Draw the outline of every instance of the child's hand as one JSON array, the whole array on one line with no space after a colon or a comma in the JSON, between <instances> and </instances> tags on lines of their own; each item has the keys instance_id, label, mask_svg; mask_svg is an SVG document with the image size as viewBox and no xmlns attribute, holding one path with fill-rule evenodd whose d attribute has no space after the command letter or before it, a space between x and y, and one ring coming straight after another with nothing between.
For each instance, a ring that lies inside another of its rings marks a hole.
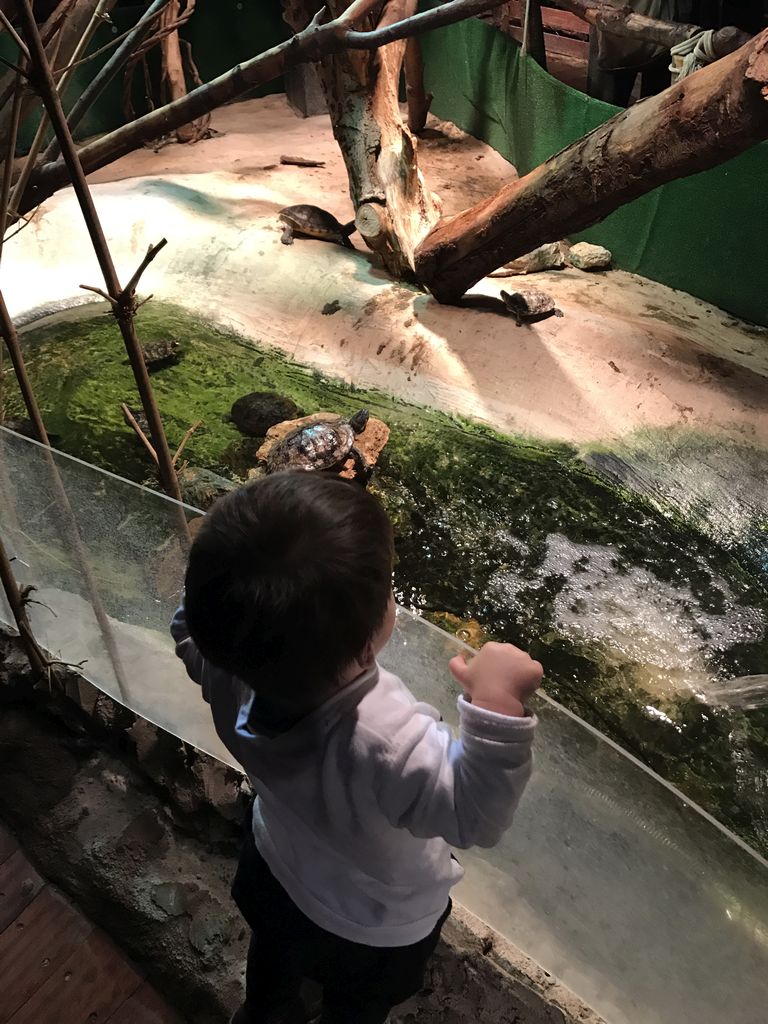
<instances>
[{"instance_id":1,"label":"child's hand","mask_svg":"<svg viewBox=\"0 0 768 1024\"><path fill-rule=\"evenodd\" d=\"M449 661L449 670L469 696L473 705L501 714L522 718L525 714L524 705L540 686L543 676L543 666L525 652L509 644L489 642L468 663L460 654Z\"/></svg>"}]
</instances>

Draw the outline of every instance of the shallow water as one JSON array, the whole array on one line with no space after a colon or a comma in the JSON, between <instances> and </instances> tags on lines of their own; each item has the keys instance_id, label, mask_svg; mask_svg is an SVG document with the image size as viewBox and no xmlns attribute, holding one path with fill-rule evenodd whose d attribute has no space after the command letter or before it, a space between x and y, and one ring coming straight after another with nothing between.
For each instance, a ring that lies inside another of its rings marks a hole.
<instances>
[{"instance_id":1,"label":"shallow water","mask_svg":"<svg viewBox=\"0 0 768 1024\"><path fill-rule=\"evenodd\" d=\"M492 636L528 646L545 662L550 693L654 768L757 848L768 851L768 708L727 705L728 679L760 673L768 662L768 599L759 561L740 538L764 536L748 501L740 503L728 531L701 503L665 502L663 487L641 489L615 472L609 483L606 452L589 467L573 448L502 437L489 430L324 379L289 362L275 350L255 347L174 309L155 303L142 310L140 328L145 342L172 335L184 344L182 362L153 376L172 446L194 419L205 421L185 452L191 464L243 477L258 446L222 420L235 398L251 390L274 389L290 396L307 412L325 410L349 414L364 404L393 430L372 484L393 516L397 542L396 585L400 602L469 637ZM61 449L140 481L150 472L144 452L122 420L119 403L138 404L111 317L89 313L84 320L68 319L31 330L23 335L31 373L50 430L61 435ZM643 466L643 479L657 481L662 473L652 454L638 448L631 464ZM6 385L7 415L18 413L18 401ZM120 601L130 603L130 581L124 581Z\"/></svg>"}]
</instances>

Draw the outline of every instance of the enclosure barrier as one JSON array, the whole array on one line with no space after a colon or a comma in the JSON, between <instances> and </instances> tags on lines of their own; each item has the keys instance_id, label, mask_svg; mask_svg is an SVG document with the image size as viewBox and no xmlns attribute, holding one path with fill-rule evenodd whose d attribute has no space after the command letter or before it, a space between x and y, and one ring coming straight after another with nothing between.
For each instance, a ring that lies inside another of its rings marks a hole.
<instances>
[{"instance_id":1,"label":"enclosure barrier","mask_svg":"<svg viewBox=\"0 0 768 1024\"><path fill-rule=\"evenodd\" d=\"M459 852L467 877L456 892L458 900L558 978L612 1024L751 1024L764 1020L768 1001L768 864L669 785L573 715L544 697L535 707L541 719L534 775L511 831L495 850ZM235 764L215 735L207 707L175 657L167 626L179 596L184 564L177 505L165 497L62 454L54 453L109 619L128 684L125 702L138 714L220 760ZM109 696L120 697L114 672L70 544L42 446L0 427L0 529L21 585L35 585L28 611L36 638L49 653L69 663L82 663L81 673ZM456 725L456 690L445 665L464 645L409 612L400 609L395 633L380 661L407 681L418 697L435 705L451 725ZM0 604L0 617L9 625L10 611ZM190 520L201 513L187 507Z\"/></svg>"}]
</instances>

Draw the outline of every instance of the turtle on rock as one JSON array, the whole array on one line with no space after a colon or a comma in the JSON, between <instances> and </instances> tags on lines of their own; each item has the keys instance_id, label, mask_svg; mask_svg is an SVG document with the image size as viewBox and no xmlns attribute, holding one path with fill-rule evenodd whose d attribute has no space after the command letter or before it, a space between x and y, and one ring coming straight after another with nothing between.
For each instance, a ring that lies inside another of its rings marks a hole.
<instances>
[{"instance_id":1,"label":"turtle on rock","mask_svg":"<svg viewBox=\"0 0 768 1024\"><path fill-rule=\"evenodd\" d=\"M356 229L355 220L343 225L330 213L314 205L300 204L281 209L278 218L283 227L281 242L286 245L293 244L294 236L310 238L326 241L354 249L349 237Z\"/></svg>"},{"instance_id":2,"label":"turtle on rock","mask_svg":"<svg viewBox=\"0 0 768 1024\"><path fill-rule=\"evenodd\" d=\"M516 291L511 293L501 290L500 296L509 312L513 315L518 325L540 321L552 316L562 317L564 315L560 309L556 307L554 299L546 293L531 289L523 291Z\"/></svg>"},{"instance_id":3,"label":"turtle on rock","mask_svg":"<svg viewBox=\"0 0 768 1024\"><path fill-rule=\"evenodd\" d=\"M367 481L371 470L362 454L355 446L355 438L364 431L369 419L369 411L361 409L348 420L334 417L298 427L283 437L269 452L266 458L267 473L272 473L287 470L334 472L341 470L349 458L353 459L357 476L363 481Z\"/></svg>"}]
</instances>

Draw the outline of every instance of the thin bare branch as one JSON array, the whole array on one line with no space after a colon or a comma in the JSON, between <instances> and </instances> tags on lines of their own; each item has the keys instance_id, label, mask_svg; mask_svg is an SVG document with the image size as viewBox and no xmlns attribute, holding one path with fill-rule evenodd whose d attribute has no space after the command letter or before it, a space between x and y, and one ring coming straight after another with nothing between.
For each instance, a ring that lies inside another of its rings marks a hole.
<instances>
[{"instance_id":1,"label":"thin bare branch","mask_svg":"<svg viewBox=\"0 0 768 1024\"><path fill-rule=\"evenodd\" d=\"M157 453L154 447L149 440L130 409L126 403L121 403L121 409L126 423L131 426L149 453L155 464L159 467L159 461ZM173 462L175 466L176 457L174 456Z\"/></svg>"},{"instance_id":2,"label":"thin bare branch","mask_svg":"<svg viewBox=\"0 0 768 1024\"><path fill-rule=\"evenodd\" d=\"M8 207L13 173L13 167L21 115L23 95L22 77L17 75L16 88L14 93L7 147L3 169L3 177L0 189L0 256L1 258L4 243L9 211Z\"/></svg>"},{"instance_id":3,"label":"thin bare branch","mask_svg":"<svg viewBox=\"0 0 768 1024\"><path fill-rule=\"evenodd\" d=\"M133 292L121 288L115 267L75 145L62 106L35 20L31 0L18 0L19 14L24 35L29 48L36 75L36 84L62 149L63 159L72 183L105 282L107 294L117 303L114 314L121 333L148 422L157 454L160 479L166 493L180 502L181 494L177 477L173 465L165 431L135 327L135 298ZM188 537L188 524L182 514L178 520L184 537ZM148 253L145 262L147 266L153 257Z\"/></svg>"},{"instance_id":4,"label":"thin bare branch","mask_svg":"<svg viewBox=\"0 0 768 1024\"><path fill-rule=\"evenodd\" d=\"M15 43L24 57L28 60L29 56L28 48L16 31L6 14L0 9L0 21Z\"/></svg>"},{"instance_id":5,"label":"thin bare branch","mask_svg":"<svg viewBox=\"0 0 768 1024\"><path fill-rule=\"evenodd\" d=\"M82 148L78 156L87 174L116 160L151 140L168 135L182 125L196 120L254 88L283 74L287 68L351 48L374 50L387 43L460 21L499 6L505 0L450 0L436 8L373 31L359 32L348 29L343 15L334 21L321 23L324 9L317 14L306 28L291 38L188 93L185 97L155 110ZM34 174L21 210L27 210L52 194L68 180L67 166L63 160L42 167Z\"/></svg>"},{"instance_id":6,"label":"thin bare branch","mask_svg":"<svg viewBox=\"0 0 768 1024\"><path fill-rule=\"evenodd\" d=\"M21 76L26 79L29 77L26 71L12 61L0 55L0 62L10 70L14 72L17 76Z\"/></svg>"},{"instance_id":7,"label":"thin bare branch","mask_svg":"<svg viewBox=\"0 0 768 1024\"><path fill-rule=\"evenodd\" d=\"M201 420L191 425L185 433L176 451L173 456L173 461L175 467L187 444L197 429L202 425L203 421Z\"/></svg>"},{"instance_id":8,"label":"thin bare branch","mask_svg":"<svg viewBox=\"0 0 768 1024\"><path fill-rule=\"evenodd\" d=\"M118 308L118 301L115 299L102 289L96 286L82 284L78 286L83 290L87 290L98 295L111 304L115 310Z\"/></svg>"},{"instance_id":9,"label":"thin bare branch","mask_svg":"<svg viewBox=\"0 0 768 1024\"><path fill-rule=\"evenodd\" d=\"M162 238L160 242L154 245L150 245L145 256L140 265L125 287L124 293L129 296L134 296L141 278L143 274L159 253L168 243L166 238Z\"/></svg>"}]
</instances>

